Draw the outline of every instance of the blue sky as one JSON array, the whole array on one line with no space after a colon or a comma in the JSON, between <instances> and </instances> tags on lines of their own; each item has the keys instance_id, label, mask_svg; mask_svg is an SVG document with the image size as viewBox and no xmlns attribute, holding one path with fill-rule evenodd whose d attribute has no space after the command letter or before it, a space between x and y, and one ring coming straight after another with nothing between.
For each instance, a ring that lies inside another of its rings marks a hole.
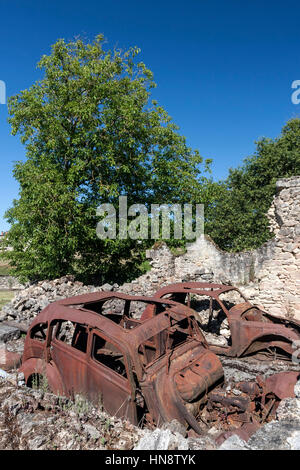
<instances>
[{"instance_id":1,"label":"blue sky","mask_svg":"<svg viewBox=\"0 0 300 470\"><path fill-rule=\"evenodd\" d=\"M28 87L42 76L36 65L42 54L50 53L50 47L58 38L73 39L77 34L92 40L97 33L103 33L110 47L128 48L135 45L141 48L140 58L154 73L154 78L158 86L153 96L166 109L187 139L188 145L199 150L203 157L213 159L213 176L217 179L226 177L229 168L239 165L245 157L255 152L255 141L263 136L275 138L287 120L300 115L300 105L291 103L292 81L300 79L300 3L296 1L252 1L165 0L146 2L134 0L116 0L112 2L99 0L54 0L42 2L38 0L0 0L0 57L0 80L5 81L8 97ZM9 228L3 218L4 212L18 195L18 186L12 175L13 162L25 158L25 150L18 138L10 135L10 127L7 122L7 110L5 105L0 105L0 231Z\"/></svg>"}]
</instances>

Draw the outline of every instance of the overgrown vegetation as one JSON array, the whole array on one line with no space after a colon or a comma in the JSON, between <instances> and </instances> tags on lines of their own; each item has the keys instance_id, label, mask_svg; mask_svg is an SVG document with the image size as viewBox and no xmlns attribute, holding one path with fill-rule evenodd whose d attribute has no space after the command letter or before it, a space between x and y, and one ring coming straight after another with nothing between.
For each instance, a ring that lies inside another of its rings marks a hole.
<instances>
[{"instance_id":1,"label":"overgrown vegetation","mask_svg":"<svg viewBox=\"0 0 300 470\"><path fill-rule=\"evenodd\" d=\"M258 247L271 238L266 215L275 193L275 186L277 179L300 175L300 118L290 120L283 128L281 135L275 140L264 138L257 142L257 149L255 154L245 159L242 166L230 170L228 178L223 182L216 183L212 192L212 198L206 208L206 231L221 248L228 251L239 251L253 249Z\"/></svg>"}]
</instances>

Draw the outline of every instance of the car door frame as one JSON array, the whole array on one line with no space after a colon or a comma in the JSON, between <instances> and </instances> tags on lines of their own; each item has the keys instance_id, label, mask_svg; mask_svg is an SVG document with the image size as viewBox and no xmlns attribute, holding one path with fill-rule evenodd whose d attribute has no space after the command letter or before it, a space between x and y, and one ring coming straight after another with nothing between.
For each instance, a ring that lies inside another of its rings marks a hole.
<instances>
[{"instance_id":1,"label":"car door frame","mask_svg":"<svg viewBox=\"0 0 300 470\"><path fill-rule=\"evenodd\" d=\"M90 328L87 352L88 395L91 396L95 393L93 390L93 386L91 383L91 373L97 374L98 377L102 376L105 381L111 384L111 386L120 392L119 394L127 394L128 399L127 410L124 416L137 425L137 409L135 399L136 387L132 372L131 360L127 350L121 342L117 342L102 331L96 328ZM96 335L115 346L123 356L126 370L126 377L124 377L107 366L96 360L93 356L94 335ZM107 404L102 390L99 390L103 404L104 409L111 407L113 400L107 400ZM115 412L108 410L108 413L118 416L123 405L121 402L120 409L117 408Z\"/></svg>"},{"instance_id":2,"label":"car door frame","mask_svg":"<svg viewBox=\"0 0 300 470\"><path fill-rule=\"evenodd\" d=\"M85 353L69 344L57 339L58 327L59 322L68 321L76 324L80 323L86 326L89 334L89 330L88 325L75 321L73 322L64 316L54 321L58 321L55 325L51 321L52 333L52 337L50 345L50 361L54 362L55 365L61 377L62 377L65 394L72 397L76 394L86 395L87 389L87 375L88 341L87 346ZM70 360L75 364L71 365ZM82 364L79 369L78 364Z\"/></svg>"}]
</instances>

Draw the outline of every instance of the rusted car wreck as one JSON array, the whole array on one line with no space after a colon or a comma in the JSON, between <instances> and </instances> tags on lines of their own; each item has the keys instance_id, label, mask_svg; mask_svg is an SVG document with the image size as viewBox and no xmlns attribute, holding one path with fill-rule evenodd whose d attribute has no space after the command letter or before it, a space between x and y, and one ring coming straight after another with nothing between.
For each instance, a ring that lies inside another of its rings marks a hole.
<instances>
[{"instance_id":1,"label":"rusted car wreck","mask_svg":"<svg viewBox=\"0 0 300 470\"><path fill-rule=\"evenodd\" d=\"M109 414L127 418L136 425L144 418L149 423L156 425L175 419L198 432L202 432L195 417L195 403L199 404L208 391L223 382L223 368L217 356L210 350L191 309L170 300L163 301L142 297L136 297L118 293L108 293L102 292L70 298L53 303L46 308L36 317L27 333L21 370L24 374L27 385L32 386L33 381L45 375L50 388L54 393L68 395L83 394L96 404L101 403ZM131 317L131 307L133 302L139 302L154 315L144 322ZM117 303L119 310L116 315L116 308L111 310L112 303Z\"/></svg>"},{"instance_id":2,"label":"rusted car wreck","mask_svg":"<svg viewBox=\"0 0 300 470\"><path fill-rule=\"evenodd\" d=\"M237 357L271 353L287 359L291 359L293 341L299 339L300 325L296 322L274 317L249 303L235 287L215 284L195 283L183 283L168 286L158 291L152 298L133 296L115 292L104 292L88 294L57 301L46 307L35 319L27 332L21 370L24 374L27 386L31 386L45 376L50 389L57 394L72 397L76 394L82 394L97 405L101 405L109 414L128 419L135 425L143 423L154 427L175 419L200 435L205 429L218 423L222 431L237 432L244 438L248 437L264 422L273 418L281 399L294 395L293 389L300 375L298 371L278 373L266 379L258 376L256 381L235 383L233 392L224 381L224 371L218 355ZM205 335L211 326L218 329L224 319L228 322L228 330L231 336L224 347L208 343ZM207 322L203 324L203 312ZM236 303L236 295L241 299Z\"/></svg>"},{"instance_id":3,"label":"rusted car wreck","mask_svg":"<svg viewBox=\"0 0 300 470\"><path fill-rule=\"evenodd\" d=\"M218 354L233 357L242 357L254 355L266 358L270 357L291 360L294 351L293 347L300 338L300 322L271 315L257 306L251 304L236 287L218 284L195 282L185 282L169 285L162 288L155 293L154 298L162 300L169 299L186 305L195 310L195 315L204 334L214 332L219 334L222 327L222 322L227 322L229 334L225 345L216 345L210 342L210 337L207 338L211 350ZM148 310L143 313L142 319L150 318L152 313Z\"/></svg>"}]
</instances>

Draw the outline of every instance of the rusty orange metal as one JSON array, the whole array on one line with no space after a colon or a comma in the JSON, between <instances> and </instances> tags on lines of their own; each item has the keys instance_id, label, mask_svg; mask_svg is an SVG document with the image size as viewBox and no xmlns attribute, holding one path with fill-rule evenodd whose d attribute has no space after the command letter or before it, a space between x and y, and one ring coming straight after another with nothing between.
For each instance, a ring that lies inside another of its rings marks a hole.
<instances>
[{"instance_id":1,"label":"rusty orange metal","mask_svg":"<svg viewBox=\"0 0 300 470\"><path fill-rule=\"evenodd\" d=\"M280 400L288 396L293 396L294 385L299 378L299 372L286 372L266 378L258 376L255 381L234 383L235 390L228 390L224 380L223 368L216 353L235 357L262 352L271 345L282 349L288 357L291 352L291 342L299 337L297 323L273 317L247 301L233 306L228 310L219 298L220 293L238 289L231 286L221 286L216 284L185 283L168 286L157 292L154 297L133 296L117 292L98 292L60 300L49 305L37 316L28 329L20 371L24 373L26 384L31 387L44 376L52 392L72 397L77 394L83 395L113 416L125 418L135 424L146 423L150 426L157 426L175 419L198 434L202 433L204 425L221 424L224 432L219 438L219 443L233 432L246 439L263 423L274 418ZM202 292L220 303L228 319L233 343L226 348L210 346L204 336L194 310L188 306L188 295ZM142 306L142 317L138 319L133 316L131 307L133 302L139 302ZM112 306L113 302L122 302L122 308ZM257 341L261 347L256 348Z\"/></svg>"},{"instance_id":2,"label":"rusty orange metal","mask_svg":"<svg viewBox=\"0 0 300 470\"><path fill-rule=\"evenodd\" d=\"M195 417L200 403L211 389L223 382L223 369L219 359L210 349L195 319L193 310L170 300L164 301L151 298L132 296L115 292L99 292L75 297L54 302L44 309L31 324L26 337L21 370L24 374L28 387L45 375L50 388L55 393L72 397L76 394L83 394L96 404L100 403L109 414L125 418L137 425L143 420L156 425L175 419L199 433L201 430ZM142 302L145 308L154 313L152 317L144 321L137 320L130 315L130 304L134 301ZM123 301L125 310L118 313L103 311L105 304L114 300Z\"/></svg>"},{"instance_id":3,"label":"rusty orange metal","mask_svg":"<svg viewBox=\"0 0 300 470\"><path fill-rule=\"evenodd\" d=\"M266 357L277 357L291 360L294 351L293 346L300 338L300 322L286 318L274 316L264 311L259 307L250 303L240 291L237 287L211 283L193 282L185 282L168 285L162 288L155 293L153 298L163 300L166 298L190 306L191 296L194 294L201 296L209 297L217 303L224 313L228 320L231 336L231 343L226 346L218 346L210 344L211 350L218 354L225 355L231 357L243 357L253 355L263 355ZM233 305L230 309L226 307L220 298L221 294L232 292L238 292L244 302ZM150 311L145 311L142 317L142 320L149 318L153 315Z\"/></svg>"},{"instance_id":4,"label":"rusty orange metal","mask_svg":"<svg viewBox=\"0 0 300 470\"><path fill-rule=\"evenodd\" d=\"M282 398L295 397L294 390L295 385L300 376L300 371L290 371L275 374L266 378L257 375L255 382L239 382L234 384L234 390L229 390L222 388L217 389L210 394L208 401L208 406L209 418L211 422L220 421L220 413L223 417L223 427L224 431L218 436L217 443L220 444L232 434L236 434L247 441L252 434L264 423L275 419L276 411Z\"/></svg>"}]
</instances>

